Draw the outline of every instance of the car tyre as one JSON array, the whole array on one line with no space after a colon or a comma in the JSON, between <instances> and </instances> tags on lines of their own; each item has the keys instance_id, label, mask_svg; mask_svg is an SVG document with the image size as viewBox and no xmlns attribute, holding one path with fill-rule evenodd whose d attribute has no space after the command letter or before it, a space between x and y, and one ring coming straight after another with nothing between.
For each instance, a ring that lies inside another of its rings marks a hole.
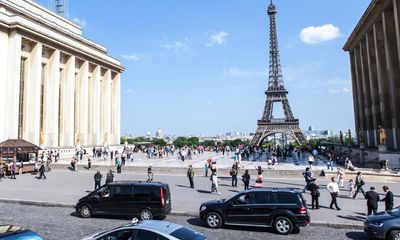
<instances>
[{"instance_id":1,"label":"car tyre","mask_svg":"<svg viewBox=\"0 0 400 240\"><path fill-rule=\"evenodd\" d=\"M148 209L142 209L140 212L140 219L143 220L151 220L153 219L153 215L151 211Z\"/></svg>"},{"instance_id":2,"label":"car tyre","mask_svg":"<svg viewBox=\"0 0 400 240\"><path fill-rule=\"evenodd\" d=\"M223 221L221 215L215 212L208 212L206 216L206 222L207 226L211 228L216 229L222 226Z\"/></svg>"},{"instance_id":3,"label":"car tyre","mask_svg":"<svg viewBox=\"0 0 400 240\"><path fill-rule=\"evenodd\" d=\"M284 216L279 216L275 218L274 223L273 225L275 230L278 234L285 235L292 233L293 229L293 225L292 221L288 218Z\"/></svg>"},{"instance_id":4,"label":"car tyre","mask_svg":"<svg viewBox=\"0 0 400 240\"><path fill-rule=\"evenodd\" d=\"M88 207L90 206L84 205L79 208L79 213L82 218L87 218L91 217L92 213L91 214L91 209Z\"/></svg>"},{"instance_id":5,"label":"car tyre","mask_svg":"<svg viewBox=\"0 0 400 240\"><path fill-rule=\"evenodd\" d=\"M389 240L400 240L400 231L398 230L392 230L389 235Z\"/></svg>"}]
</instances>

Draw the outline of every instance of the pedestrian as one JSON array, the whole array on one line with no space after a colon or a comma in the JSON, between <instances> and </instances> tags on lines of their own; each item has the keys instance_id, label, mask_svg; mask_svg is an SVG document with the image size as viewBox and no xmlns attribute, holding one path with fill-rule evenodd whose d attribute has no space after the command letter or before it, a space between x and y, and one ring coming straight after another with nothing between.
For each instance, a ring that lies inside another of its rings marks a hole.
<instances>
[{"instance_id":1,"label":"pedestrian","mask_svg":"<svg viewBox=\"0 0 400 240\"><path fill-rule=\"evenodd\" d=\"M333 177L332 176L331 181L327 186L327 189L329 192L331 196L331 200L332 199L330 204L330 208L333 209L333 206L334 204L337 210L341 210L337 203L337 199L339 192L339 188L337 183L335 177Z\"/></svg>"},{"instance_id":2,"label":"pedestrian","mask_svg":"<svg viewBox=\"0 0 400 240\"><path fill-rule=\"evenodd\" d=\"M71 161L71 167L74 172L76 169L76 163L75 156Z\"/></svg>"},{"instance_id":3,"label":"pedestrian","mask_svg":"<svg viewBox=\"0 0 400 240\"><path fill-rule=\"evenodd\" d=\"M383 186L383 189L386 194L384 198L380 200L385 202L385 211L389 211L393 210L394 202L394 196L392 192L390 191L388 186Z\"/></svg>"},{"instance_id":4,"label":"pedestrian","mask_svg":"<svg viewBox=\"0 0 400 240\"><path fill-rule=\"evenodd\" d=\"M10 171L11 175L10 178L12 179L16 179L15 170L16 172L16 164L14 160L11 164Z\"/></svg>"},{"instance_id":5,"label":"pedestrian","mask_svg":"<svg viewBox=\"0 0 400 240\"><path fill-rule=\"evenodd\" d=\"M23 161L20 161L20 165L18 171L19 169L19 175L21 176L23 172Z\"/></svg>"},{"instance_id":6,"label":"pedestrian","mask_svg":"<svg viewBox=\"0 0 400 240\"><path fill-rule=\"evenodd\" d=\"M232 179L232 187L237 187L237 177L238 171L235 165L235 163L232 167L232 169L230 171L230 175Z\"/></svg>"},{"instance_id":7,"label":"pedestrian","mask_svg":"<svg viewBox=\"0 0 400 240\"><path fill-rule=\"evenodd\" d=\"M339 183L338 183L341 188L345 187L344 186L345 172L339 167L337 167L337 178L339 179Z\"/></svg>"},{"instance_id":8,"label":"pedestrian","mask_svg":"<svg viewBox=\"0 0 400 240\"><path fill-rule=\"evenodd\" d=\"M263 187L263 171L261 167L262 166L257 166L256 168L257 172L257 176L255 182L254 187Z\"/></svg>"},{"instance_id":9,"label":"pedestrian","mask_svg":"<svg viewBox=\"0 0 400 240\"><path fill-rule=\"evenodd\" d=\"M88 157L88 171L91 167L91 157Z\"/></svg>"},{"instance_id":10,"label":"pedestrian","mask_svg":"<svg viewBox=\"0 0 400 240\"><path fill-rule=\"evenodd\" d=\"M365 182L362 176L362 173L360 172L358 172L356 178L355 183L356 189L355 193L353 197L353 199L356 199L357 194L361 191L361 192L364 196L365 198L365 192L363 188L363 187L365 184Z\"/></svg>"},{"instance_id":11,"label":"pedestrian","mask_svg":"<svg viewBox=\"0 0 400 240\"><path fill-rule=\"evenodd\" d=\"M39 171L40 175L39 175L38 179L42 179L43 176L43 179L46 179L46 177L44 173L45 173L45 167L43 162L41 162L41 167L40 165Z\"/></svg>"},{"instance_id":12,"label":"pedestrian","mask_svg":"<svg viewBox=\"0 0 400 240\"><path fill-rule=\"evenodd\" d=\"M353 179L350 179L348 185L349 194L349 198L351 198L353 196L355 189L355 185Z\"/></svg>"},{"instance_id":13,"label":"pedestrian","mask_svg":"<svg viewBox=\"0 0 400 240\"><path fill-rule=\"evenodd\" d=\"M311 182L313 178L313 173L311 172L311 168L309 167L307 167L305 173L304 171L303 175L305 179L306 184L303 190L303 193L307 192L305 191L308 190L308 187Z\"/></svg>"},{"instance_id":14,"label":"pedestrian","mask_svg":"<svg viewBox=\"0 0 400 240\"><path fill-rule=\"evenodd\" d=\"M242 180L244 184L244 190L247 190L249 187L250 180L250 176L248 170L245 170L245 172L242 176Z\"/></svg>"},{"instance_id":15,"label":"pedestrian","mask_svg":"<svg viewBox=\"0 0 400 240\"><path fill-rule=\"evenodd\" d=\"M216 162L212 162L211 167L211 175L210 179L212 182L211 188L211 192L212 194L216 194L220 195L220 194L218 186L218 178L217 174L218 168L217 170Z\"/></svg>"},{"instance_id":16,"label":"pedestrian","mask_svg":"<svg viewBox=\"0 0 400 240\"><path fill-rule=\"evenodd\" d=\"M327 170L331 169L329 170L333 171L333 157L331 156L330 155L327 161Z\"/></svg>"},{"instance_id":17,"label":"pedestrian","mask_svg":"<svg viewBox=\"0 0 400 240\"><path fill-rule=\"evenodd\" d=\"M319 189L319 185L316 180L314 177L308 187L309 188L312 200L312 209L314 209L314 205L316 209L319 209L319 199L320 193L318 189Z\"/></svg>"},{"instance_id":18,"label":"pedestrian","mask_svg":"<svg viewBox=\"0 0 400 240\"><path fill-rule=\"evenodd\" d=\"M310 154L308 158L309 168L312 168L313 165L315 160L314 156L311 154Z\"/></svg>"},{"instance_id":19,"label":"pedestrian","mask_svg":"<svg viewBox=\"0 0 400 240\"><path fill-rule=\"evenodd\" d=\"M208 174L209 164L206 163L204 166L204 169L205 177L208 177Z\"/></svg>"},{"instance_id":20,"label":"pedestrian","mask_svg":"<svg viewBox=\"0 0 400 240\"><path fill-rule=\"evenodd\" d=\"M153 176L152 165L150 164L148 168L148 178L147 182L152 182L153 178Z\"/></svg>"},{"instance_id":21,"label":"pedestrian","mask_svg":"<svg viewBox=\"0 0 400 240\"><path fill-rule=\"evenodd\" d=\"M376 192L375 191L375 187L371 186L370 189L370 191L367 191L365 195L365 199L367 199L367 206L368 212L367 216L371 215L372 213L375 215L377 214L378 204L378 203L380 200L379 194Z\"/></svg>"},{"instance_id":22,"label":"pedestrian","mask_svg":"<svg viewBox=\"0 0 400 240\"><path fill-rule=\"evenodd\" d=\"M108 184L113 182L114 178L114 173L113 175L112 170L109 170L109 171L106 176L106 183L104 184Z\"/></svg>"},{"instance_id":23,"label":"pedestrian","mask_svg":"<svg viewBox=\"0 0 400 240\"><path fill-rule=\"evenodd\" d=\"M194 182L193 180L195 172L194 171L192 167L192 165L190 165L187 171L187 175L189 179L191 189L192 188L194 188Z\"/></svg>"},{"instance_id":24,"label":"pedestrian","mask_svg":"<svg viewBox=\"0 0 400 240\"><path fill-rule=\"evenodd\" d=\"M95 175L94 176L95 186L95 190L99 188L100 188L101 184L102 175L101 175L100 171L97 171Z\"/></svg>"},{"instance_id":25,"label":"pedestrian","mask_svg":"<svg viewBox=\"0 0 400 240\"><path fill-rule=\"evenodd\" d=\"M120 158L116 158L117 173L121 173L122 163L121 164L121 159Z\"/></svg>"}]
</instances>

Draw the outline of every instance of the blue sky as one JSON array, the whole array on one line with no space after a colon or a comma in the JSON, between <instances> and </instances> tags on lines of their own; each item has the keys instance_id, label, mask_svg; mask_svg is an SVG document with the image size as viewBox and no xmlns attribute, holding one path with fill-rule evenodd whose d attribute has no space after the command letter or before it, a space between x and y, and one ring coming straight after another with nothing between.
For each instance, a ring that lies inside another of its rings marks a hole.
<instances>
[{"instance_id":1,"label":"blue sky","mask_svg":"<svg viewBox=\"0 0 400 240\"><path fill-rule=\"evenodd\" d=\"M122 77L121 102L121 134L130 133L143 136L148 131L153 133L160 127L165 134L186 135L215 134L236 131L254 132L263 111L267 84L269 23L266 11L269 0L204 0L200 1L190 0L85 0L69 0L69 18L83 26L84 36L107 47L110 55L121 60L126 69ZM300 119L300 125L303 130L311 125L316 129L344 130L354 128L354 117L348 54L341 49L371 0L274 0L278 12L277 19L281 61L285 85L289 92L289 100L295 117ZM48 6L48 0L37 0L43 5Z\"/></svg>"}]
</instances>

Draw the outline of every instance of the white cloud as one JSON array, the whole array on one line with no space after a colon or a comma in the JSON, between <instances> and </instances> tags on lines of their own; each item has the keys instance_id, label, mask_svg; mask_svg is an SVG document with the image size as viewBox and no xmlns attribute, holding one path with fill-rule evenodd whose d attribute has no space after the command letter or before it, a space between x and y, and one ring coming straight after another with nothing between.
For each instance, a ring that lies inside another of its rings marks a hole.
<instances>
[{"instance_id":1,"label":"white cloud","mask_svg":"<svg viewBox=\"0 0 400 240\"><path fill-rule=\"evenodd\" d=\"M172 51L176 53L180 53L191 52L192 50L192 49L187 43L179 41L175 41L175 42L162 45L162 47L168 50L168 51Z\"/></svg>"},{"instance_id":2,"label":"white cloud","mask_svg":"<svg viewBox=\"0 0 400 240\"><path fill-rule=\"evenodd\" d=\"M142 56L135 54L125 54L121 56L123 57L122 58L126 60L134 61L138 61L142 59Z\"/></svg>"},{"instance_id":3,"label":"white cloud","mask_svg":"<svg viewBox=\"0 0 400 240\"><path fill-rule=\"evenodd\" d=\"M339 28L335 26L332 24L324 24L326 25L318 26L310 26L303 29L301 31L299 35L301 40L305 43L308 44L317 44L322 42L331 40L339 37L342 35Z\"/></svg>"},{"instance_id":4,"label":"white cloud","mask_svg":"<svg viewBox=\"0 0 400 240\"><path fill-rule=\"evenodd\" d=\"M268 75L267 70L253 69L241 69L237 68L233 67L235 68L224 69L223 72L224 76L227 76L240 78L259 77L265 77Z\"/></svg>"},{"instance_id":5,"label":"white cloud","mask_svg":"<svg viewBox=\"0 0 400 240\"><path fill-rule=\"evenodd\" d=\"M82 28L83 28L88 25L87 24L86 20L82 19L80 19L76 17L76 18L73 19L73 23L74 22L80 26Z\"/></svg>"},{"instance_id":6,"label":"white cloud","mask_svg":"<svg viewBox=\"0 0 400 240\"><path fill-rule=\"evenodd\" d=\"M345 94L350 93L350 89L346 87L341 87L343 88L339 88L333 89L335 88L331 88L327 91L331 94L343 94L341 93Z\"/></svg>"},{"instance_id":7,"label":"white cloud","mask_svg":"<svg viewBox=\"0 0 400 240\"><path fill-rule=\"evenodd\" d=\"M227 32L221 31L219 32L215 32L210 35L210 37L209 42L205 45L208 47L216 46L218 45L222 45L225 41L226 43L226 39L229 34Z\"/></svg>"}]
</instances>

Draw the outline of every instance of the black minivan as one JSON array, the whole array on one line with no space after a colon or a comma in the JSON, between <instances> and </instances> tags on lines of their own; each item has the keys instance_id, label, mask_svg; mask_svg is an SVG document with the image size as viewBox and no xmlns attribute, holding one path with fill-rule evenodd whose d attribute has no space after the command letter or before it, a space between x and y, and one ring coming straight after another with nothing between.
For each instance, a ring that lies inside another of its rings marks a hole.
<instances>
[{"instance_id":1,"label":"black minivan","mask_svg":"<svg viewBox=\"0 0 400 240\"><path fill-rule=\"evenodd\" d=\"M154 218L162 219L171 212L171 198L168 184L157 182L152 182L150 183L138 181L117 181L103 186L84 197L79 200L75 207L77 213L82 217L87 218L93 215L106 215L127 216L131 217L138 216L143 220L150 220Z\"/></svg>"}]
</instances>

